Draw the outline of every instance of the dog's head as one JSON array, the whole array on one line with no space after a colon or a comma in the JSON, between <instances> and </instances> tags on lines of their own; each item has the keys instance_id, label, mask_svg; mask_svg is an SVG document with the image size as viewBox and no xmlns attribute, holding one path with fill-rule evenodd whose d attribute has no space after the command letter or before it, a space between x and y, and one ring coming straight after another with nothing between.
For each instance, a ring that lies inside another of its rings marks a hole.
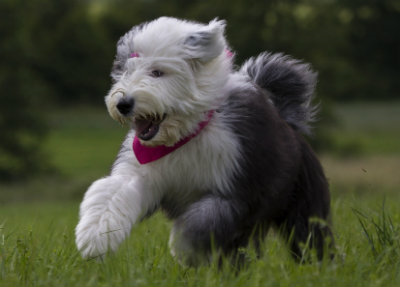
<instances>
[{"instance_id":1,"label":"dog's head","mask_svg":"<svg viewBox=\"0 0 400 287\"><path fill-rule=\"evenodd\" d=\"M206 116L208 111L216 108L221 101L224 87L232 68L232 59L227 53L228 49L224 36L225 21L214 20L206 25L165 17L153 21L133 28L120 39L117 45L117 53L111 75L114 83L109 93L106 97L106 102L110 115L116 120L122 123L131 123L142 143L149 146L164 145L170 146L194 132L199 124Z\"/></svg>"}]
</instances>

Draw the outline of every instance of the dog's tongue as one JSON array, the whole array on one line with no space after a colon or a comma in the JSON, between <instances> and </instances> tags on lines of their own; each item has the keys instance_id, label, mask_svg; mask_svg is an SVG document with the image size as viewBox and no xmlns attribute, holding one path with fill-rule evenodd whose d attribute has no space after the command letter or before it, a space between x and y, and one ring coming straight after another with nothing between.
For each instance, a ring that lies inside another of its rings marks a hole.
<instances>
[{"instance_id":1,"label":"dog's tongue","mask_svg":"<svg viewBox=\"0 0 400 287\"><path fill-rule=\"evenodd\" d=\"M135 120L135 126L137 135L140 139L145 140L149 140L154 137L157 133L159 129L159 125L154 123L152 120L144 119L138 119L140 120Z\"/></svg>"}]
</instances>

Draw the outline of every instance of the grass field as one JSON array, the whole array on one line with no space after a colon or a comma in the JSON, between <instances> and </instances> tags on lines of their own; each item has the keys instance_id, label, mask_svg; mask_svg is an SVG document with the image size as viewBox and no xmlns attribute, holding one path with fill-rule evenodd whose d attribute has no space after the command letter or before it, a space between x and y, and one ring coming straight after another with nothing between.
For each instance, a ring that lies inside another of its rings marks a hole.
<instances>
[{"instance_id":1,"label":"grass field","mask_svg":"<svg viewBox=\"0 0 400 287\"><path fill-rule=\"evenodd\" d=\"M167 246L170 224L160 212L134 228L131 237L122 246L117 253L108 257L104 262L82 260L74 246L74 228L78 219L79 201L90 182L97 178L107 174L126 131L109 119L104 110L70 110L50 115L52 130L46 143L46 151L53 165L58 170L49 178L38 178L26 183L0 185L0 286L400 286L400 177L400 103L384 104L349 104L337 107L335 111L341 123L339 127L332 130L332 137L341 147L350 144L358 150L354 153L322 153L321 159L330 181L332 193L332 211L338 256L331 262L326 261L299 265L292 260L277 235L271 232L264 245L264 256L257 260L252 249L245 250L248 266L238 272L228 264L220 271L214 264L195 269L180 266L171 257Z\"/></svg>"}]
</instances>

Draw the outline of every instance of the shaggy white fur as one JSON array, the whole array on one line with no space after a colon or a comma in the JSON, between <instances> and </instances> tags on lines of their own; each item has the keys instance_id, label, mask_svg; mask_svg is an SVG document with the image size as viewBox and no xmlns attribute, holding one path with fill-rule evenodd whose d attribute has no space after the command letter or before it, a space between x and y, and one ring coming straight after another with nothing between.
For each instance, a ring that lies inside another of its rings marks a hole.
<instances>
[{"instance_id":1,"label":"shaggy white fur","mask_svg":"<svg viewBox=\"0 0 400 287\"><path fill-rule=\"evenodd\" d=\"M114 75L116 82L105 99L110 115L118 121L124 123L133 121L133 117L153 115L167 115L155 137L148 141L142 141L145 146L172 145L195 130L199 122L204 119L204 112L217 108L226 96L226 86L231 73L231 58L227 57L224 51L227 47L223 35L225 25L223 21L213 21L207 26L169 18L161 18L145 26L142 31L135 34L131 33L126 41L132 43L140 57L128 59L124 73L119 75ZM120 243L129 235L132 225L159 206L161 199L166 195L182 198L182 204L200 196L203 191L215 189L228 192L231 186L230 178L239 170L239 151L237 139L230 130L226 130L221 120L222 114L216 113L211 121L203 131L188 144L156 162L140 166L132 151L132 142L135 135L134 129L129 133L114 165L110 176L100 179L92 184L86 193L80 208L80 221L76 229L76 243L83 256L88 258L102 256L109 250L115 251ZM124 97L132 97L135 101L134 112L128 116L123 115L118 111L117 104ZM162 78L153 78L150 74L153 69L161 70L166 75ZM198 37L207 37L207 43L195 43ZM240 79L234 79L235 85L240 85Z\"/></svg>"},{"instance_id":2,"label":"shaggy white fur","mask_svg":"<svg viewBox=\"0 0 400 287\"><path fill-rule=\"evenodd\" d=\"M233 59L224 36L225 21L216 20L202 24L163 17L132 29L119 40L112 73L113 85L105 99L109 113L117 121L132 126L115 161L110 175L94 182L88 189L80 206L80 221L76 228L76 245L84 258L101 258L109 251L115 251L123 240L130 234L133 225L159 208L175 221L170 238L171 252L180 262L195 265L210 258L213 239L216 248L226 254L234 253L238 248L246 245L253 234L265 235L269 225L280 226L284 236L289 239L294 256L301 256L300 242L313 242L321 255L323 250L323 237L330 235L329 227L308 223L309 217L329 218L329 193L322 169L314 154L298 132L308 132L314 110L310 104L315 84L316 76L307 65L279 54L273 55L265 53L245 63L240 71L233 70ZM192 139L179 148L152 162L140 165L132 150L134 137L145 148L173 147L187 137ZM199 132L199 127L206 119L207 123ZM308 240L310 231L316 240Z\"/></svg>"}]
</instances>

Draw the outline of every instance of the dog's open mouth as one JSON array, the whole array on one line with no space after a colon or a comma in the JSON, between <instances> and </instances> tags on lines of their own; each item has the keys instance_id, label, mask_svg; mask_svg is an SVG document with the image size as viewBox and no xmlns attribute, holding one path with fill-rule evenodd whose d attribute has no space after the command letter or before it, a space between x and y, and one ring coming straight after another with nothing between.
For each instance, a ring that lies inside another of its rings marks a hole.
<instances>
[{"instance_id":1,"label":"dog's open mouth","mask_svg":"<svg viewBox=\"0 0 400 287\"><path fill-rule=\"evenodd\" d=\"M158 132L160 127L160 125L164 120L166 117L166 113L162 116L158 115L154 115L150 116L151 115L143 116L138 116L134 118L134 125L136 132L137 135L141 140L148 141L155 137L155 136Z\"/></svg>"}]
</instances>

